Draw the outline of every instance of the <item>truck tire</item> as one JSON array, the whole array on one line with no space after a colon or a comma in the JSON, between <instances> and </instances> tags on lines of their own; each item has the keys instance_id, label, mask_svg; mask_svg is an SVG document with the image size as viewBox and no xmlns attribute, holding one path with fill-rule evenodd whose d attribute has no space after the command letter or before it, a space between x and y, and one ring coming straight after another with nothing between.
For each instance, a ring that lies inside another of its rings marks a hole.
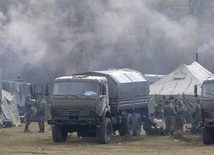
<instances>
[{"instance_id":1,"label":"truck tire","mask_svg":"<svg viewBox=\"0 0 214 155\"><path fill-rule=\"evenodd\" d=\"M52 126L52 137L54 142L62 142L66 141L68 132L60 126Z\"/></svg>"},{"instance_id":2,"label":"truck tire","mask_svg":"<svg viewBox=\"0 0 214 155\"><path fill-rule=\"evenodd\" d=\"M141 116L137 113L133 113L134 127L133 136L135 136L139 137L141 133Z\"/></svg>"},{"instance_id":3,"label":"truck tire","mask_svg":"<svg viewBox=\"0 0 214 155\"><path fill-rule=\"evenodd\" d=\"M212 129L208 129L207 128L203 129L202 135L203 141L203 143L207 145L208 144L213 144L214 140L213 141Z\"/></svg>"},{"instance_id":4,"label":"truck tire","mask_svg":"<svg viewBox=\"0 0 214 155\"><path fill-rule=\"evenodd\" d=\"M101 144L106 144L110 143L110 141L112 134L112 123L110 119L111 118L105 118L103 122L101 123L100 127L97 127L96 132L96 134L97 142Z\"/></svg>"},{"instance_id":5,"label":"truck tire","mask_svg":"<svg viewBox=\"0 0 214 155\"><path fill-rule=\"evenodd\" d=\"M134 128L134 122L132 114L128 113L128 114L123 116L122 123L119 129L119 132L120 136L123 136L127 134L128 135L133 136Z\"/></svg>"}]
</instances>

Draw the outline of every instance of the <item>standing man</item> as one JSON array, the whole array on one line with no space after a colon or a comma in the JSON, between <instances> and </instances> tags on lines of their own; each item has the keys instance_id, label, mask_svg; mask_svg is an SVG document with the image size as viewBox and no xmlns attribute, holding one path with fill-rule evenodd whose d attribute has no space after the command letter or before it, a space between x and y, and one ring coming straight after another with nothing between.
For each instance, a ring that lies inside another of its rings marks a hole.
<instances>
[{"instance_id":1,"label":"standing man","mask_svg":"<svg viewBox=\"0 0 214 155\"><path fill-rule=\"evenodd\" d=\"M194 107L191 115L192 119L192 125L190 131L190 133L195 134L199 132L200 132L201 128L200 130L201 115L200 110L200 106L198 102L195 107Z\"/></svg>"},{"instance_id":2,"label":"standing man","mask_svg":"<svg viewBox=\"0 0 214 155\"><path fill-rule=\"evenodd\" d=\"M31 118L32 116L36 111L34 104L35 101L30 98L32 97L28 96L26 98L25 105L25 109L26 117L25 115L26 121L24 132L30 132L30 130L28 128L31 122Z\"/></svg>"},{"instance_id":3,"label":"standing man","mask_svg":"<svg viewBox=\"0 0 214 155\"><path fill-rule=\"evenodd\" d=\"M171 134L172 136L174 129L174 117L176 113L175 114L175 110L172 104L173 104L171 99L170 101L168 101L166 106L164 108L164 114L166 127L165 132L166 136L167 135Z\"/></svg>"},{"instance_id":4,"label":"standing man","mask_svg":"<svg viewBox=\"0 0 214 155\"><path fill-rule=\"evenodd\" d=\"M154 114L155 118L159 119L163 119L163 100L159 100L159 102L155 105L154 110Z\"/></svg>"},{"instance_id":5,"label":"standing man","mask_svg":"<svg viewBox=\"0 0 214 155\"><path fill-rule=\"evenodd\" d=\"M186 117L185 113L186 115L186 110L183 105L182 101L178 100L177 102L177 106L176 110L177 108L175 119L175 130L177 134L182 135L183 133L183 126L185 122L185 117Z\"/></svg>"},{"instance_id":6,"label":"standing man","mask_svg":"<svg viewBox=\"0 0 214 155\"><path fill-rule=\"evenodd\" d=\"M44 127L45 117L45 111L46 101L40 96L38 96L37 106L38 110L37 108L38 120L39 129L38 133L42 133L46 131L44 129L45 125Z\"/></svg>"}]
</instances>

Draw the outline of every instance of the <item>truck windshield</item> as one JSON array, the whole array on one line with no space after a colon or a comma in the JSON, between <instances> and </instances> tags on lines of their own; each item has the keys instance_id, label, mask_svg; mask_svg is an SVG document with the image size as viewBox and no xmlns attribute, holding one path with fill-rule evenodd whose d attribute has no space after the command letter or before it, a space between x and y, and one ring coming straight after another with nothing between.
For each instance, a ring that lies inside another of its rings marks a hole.
<instances>
[{"instance_id":1,"label":"truck windshield","mask_svg":"<svg viewBox=\"0 0 214 155\"><path fill-rule=\"evenodd\" d=\"M92 96L96 96L98 91L97 92L98 88L98 84L95 82L86 82L80 81L82 82L73 81L71 82L58 82L54 83L53 90L53 95L81 95Z\"/></svg>"},{"instance_id":2,"label":"truck windshield","mask_svg":"<svg viewBox=\"0 0 214 155\"><path fill-rule=\"evenodd\" d=\"M214 96L214 83L204 83L202 89L202 95L205 96Z\"/></svg>"}]
</instances>

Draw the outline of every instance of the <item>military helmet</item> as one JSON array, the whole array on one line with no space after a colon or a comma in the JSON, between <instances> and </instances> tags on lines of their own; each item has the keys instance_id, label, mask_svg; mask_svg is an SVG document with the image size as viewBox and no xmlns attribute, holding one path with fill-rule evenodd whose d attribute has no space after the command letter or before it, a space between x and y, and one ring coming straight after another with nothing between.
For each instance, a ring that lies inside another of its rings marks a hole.
<instances>
[{"instance_id":1,"label":"military helmet","mask_svg":"<svg viewBox=\"0 0 214 155\"><path fill-rule=\"evenodd\" d=\"M170 100L174 100L174 96L172 95L170 95L168 99Z\"/></svg>"},{"instance_id":2,"label":"military helmet","mask_svg":"<svg viewBox=\"0 0 214 155\"><path fill-rule=\"evenodd\" d=\"M164 101L163 100L159 100L158 103L163 103Z\"/></svg>"}]
</instances>

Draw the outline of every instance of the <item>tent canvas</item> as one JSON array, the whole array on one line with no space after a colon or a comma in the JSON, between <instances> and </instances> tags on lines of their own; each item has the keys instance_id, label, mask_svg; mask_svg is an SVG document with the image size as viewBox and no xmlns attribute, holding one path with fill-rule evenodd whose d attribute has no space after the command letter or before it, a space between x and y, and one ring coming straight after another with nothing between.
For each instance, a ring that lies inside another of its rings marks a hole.
<instances>
[{"instance_id":1,"label":"tent canvas","mask_svg":"<svg viewBox=\"0 0 214 155\"><path fill-rule=\"evenodd\" d=\"M15 98L12 94L6 91L2 90L2 99L0 107L1 107L0 114L0 124L3 124L3 120L7 120L8 119L12 121L12 125L14 126L18 126L21 125L21 122L19 113L18 108L16 103Z\"/></svg>"},{"instance_id":2,"label":"tent canvas","mask_svg":"<svg viewBox=\"0 0 214 155\"><path fill-rule=\"evenodd\" d=\"M193 63L189 65L183 64L177 68L169 74L161 79L150 85L150 106L149 104L150 109L150 113L154 111L154 109L153 111L154 106L161 97L164 96L169 97L167 96L173 95L174 97L179 99L183 101L183 102L187 107L190 112L191 112L196 102L196 98L194 96L194 85L198 85L200 86L204 80L205 80L212 75L212 73L206 69L197 62L193 62ZM200 94L202 90L198 89L198 94Z\"/></svg>"}]
</instances>

